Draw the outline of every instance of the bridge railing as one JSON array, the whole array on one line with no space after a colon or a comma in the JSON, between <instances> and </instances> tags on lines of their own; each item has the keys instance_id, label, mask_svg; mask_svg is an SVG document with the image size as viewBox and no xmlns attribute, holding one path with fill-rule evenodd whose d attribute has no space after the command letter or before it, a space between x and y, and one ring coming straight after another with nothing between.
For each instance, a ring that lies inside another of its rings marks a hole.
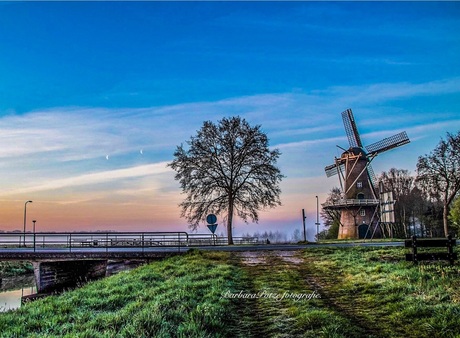
<instances>
[{"instance_id":1,"label":"bridge railing","mask_svg":"<svg viewBox=\"0 0 460 338\"><path fill-rule=\"evenodd\" d=\"M37 233L0 233L0 248L15 248L37 251L49 249L60 249L69 251L81 249L104 250L108 251L112 249L121 248L142 248L142 250L149 248L197 246L204 246L227 245L228 241L227 237L221 237L211 234L189 234L186 232L73 232L69 233L59 232L41 232ZM234 244L258 244L259 242L257 237L233 237Z\"/></svg>"},{"instance_id":2,"label":"bridge railing","mask_svg":"<svg viewBox=\"0 0 460 338\"><path fill-rule=\"evenodd\" d=\"M42 232L38 233L0 233L0 248L20 248L29 249L33 248L34 251L46 249L66 249L70 251L83 248L102 249L108 250L114 248L138 248L169 247L183 247L189 245L188 233L184 232L85 232L74 232L70 233L56 232Z\"/></svg>"}]
</instances>

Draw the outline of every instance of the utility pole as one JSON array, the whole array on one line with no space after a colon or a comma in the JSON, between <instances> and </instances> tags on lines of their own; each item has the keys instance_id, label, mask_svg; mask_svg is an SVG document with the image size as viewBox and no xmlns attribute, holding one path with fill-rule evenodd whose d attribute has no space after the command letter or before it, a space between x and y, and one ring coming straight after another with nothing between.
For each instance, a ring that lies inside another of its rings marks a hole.
<instances>
[{"instance_id":1,"label":"utility pole","mask_svg":"<svg viewBox=\"0 0 460 338\"><path fill-rule=\"evenodd\" d=\"M318 196L316 196L317 208L316 207L317 211L316 209L317 216L316 223L315 222L317 229L317 241L319 241L319 224L320 226L319 219L319 205Z\"/></svg>"},{"instance_id":2,"label":"utility pole","mask_svg":"<svg viewBox=\"0 0 460 338\"><path fill-rule=\"evenodd\" d=\"M305 209L302 209L302 213L303 227L304 239L305 243L307 241L306 226L306 220Z\"/></svg>"}]
</instances>

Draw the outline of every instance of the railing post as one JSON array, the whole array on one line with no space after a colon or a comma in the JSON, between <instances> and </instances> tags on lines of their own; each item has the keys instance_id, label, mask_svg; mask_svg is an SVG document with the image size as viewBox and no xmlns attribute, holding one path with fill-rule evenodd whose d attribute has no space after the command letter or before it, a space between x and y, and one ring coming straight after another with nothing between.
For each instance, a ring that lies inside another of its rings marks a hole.
<instances>
[{"instance_id":1,"label":"railing post","mask_svg":"<svg viewBox=\"0 0 460 338\"><path fill-rule=\"evenodd\" d=\"M413 258L413 263L418 264L417 253L417 238L414 234L414 236L412 236L412 242Z\"/></svg>"},{"instance_id":2,"label":"railing post","mask_svg":"<svg viewBox=\"0 0 460 338\"><path fill-rule=\"evenodd\" d=\"M144 241L145 239L144 235L144 231L142 234L142 252L144 252L144 247L145 245Z\"/></svg>"},{"instance_id":3,"label":"railing post","mask_svg":"<svg viewBox=\"0 0 460 338\"><path fill-rule=\"evenodd\" d=\"M452 235L449 234L447 238L447 243L448 259L451 265L453 265L454 264L453 251Z\"/></svg>"},{"instance_id":4,"label":"railing post","mask_svg":"<svg viewBox=\"0 0 460 338\"><path fill-rule=\"evenodd\" d=\"M70 233L69 236L69 252L72 252L72 233Z\"/></svg>"},{"instance_id":5,"label":"railing post","mask_svg":"<svg viewBox=\"0 0 460 338\"><path fill-rule=\"evenodd\" d=\"M33 250L35 253L36 249L36 234L34 231L33 238Z\"/></svg>"}]
</instances>

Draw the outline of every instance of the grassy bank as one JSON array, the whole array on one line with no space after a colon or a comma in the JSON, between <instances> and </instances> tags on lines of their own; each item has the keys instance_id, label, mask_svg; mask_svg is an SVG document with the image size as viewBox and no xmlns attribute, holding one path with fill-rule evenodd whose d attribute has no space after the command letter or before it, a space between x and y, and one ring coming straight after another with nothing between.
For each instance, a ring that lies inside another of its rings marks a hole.
<instances>
[{"instance_id":1,"label":"grassy bank","mask_svg":"<svg viewBox=\"0 0 460 338\"><path fill-rule=\"evenodd\" d=\"M80 289L27 304L17 311L0 314L0 337L262 337L459 337L460 327L460 271L458 265L451 267L441 263L416 266L403 261L404 250L400 248L351 248L317 248L294 252L213 253L196 251L145 266L88 284Z\"/></svg>"},{"instance_id":2,"label":"grassy bank","mask_svg":"<svg viewBox=\"0 0 460 338\"><path fill-rule=\"evenodd\" d=\"M25 274L29 273L33 273L33 267L31 263L22 261L0 261L0 278L13 276Z\"/></svg>"},{"instance_id":3,"label":"grassy bank","mask_svg":"<svg viewBox=\"0 0 460 338\"><path fill-rule=\"evenodd\" d=\"M0 314L0 337L171 337L211 337L228 336L227 325L229 319L225 312L230 300L220 297L221 290L231 288L235 268L227 263L227 255L211 254L204 258L198 253L192 253L182 257L175 257L127 272L122 272L109 278L90 283L82 288L27 304L16 311Z\"/></svg>"},{"instance_id":4,"label":"grassy bank","mask_svg":"<svg viewBox=\"0 0 460 338\"><path fill-rule=\"evenodd\" d=\"M401 248L384 248L378 249L358 247L351 249L324 249L305 252L304 256L308 272L329 303L330 308L336 308L364 328L370 328L381 337L460 337L460 269L458 265L450 266L444 262L424 263L416 266L402 260L405 250Z\"/></svg>"}]
</instances>

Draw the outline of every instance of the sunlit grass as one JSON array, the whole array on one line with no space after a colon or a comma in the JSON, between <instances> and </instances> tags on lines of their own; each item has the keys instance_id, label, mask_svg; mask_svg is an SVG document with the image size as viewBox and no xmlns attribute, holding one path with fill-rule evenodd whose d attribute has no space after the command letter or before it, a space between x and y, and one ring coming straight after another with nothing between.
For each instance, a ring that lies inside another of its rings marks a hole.
<instances>
[{"instance_id":1,"label":"sunlit grass","mask_svg":"<svg viewBox=\"0 0 460 338\"><path fill-rule=\"evenodd\" d=\"M349 311L349 315L354 316L363 323L371 323L383 336L392 337L459 337L460 329L460 309L459 298L460 278L460 269L458 265L451 266L446 262L438 262L434 263L426 262L415 265L404 261L405 248L372 248L357 247L353 248L333 248L335 249L305 251L304 255L311 265L310 271L324 282L324 291L336 296L340 305L353 304Z\"/></svg>"},{"instance_id":2,"label":"sunlit grass","mask_svg":"<svg viewBox=\"0 0 460 338\"><path fill-rule=\"evenodd\" d=\"M106 279L90 283L80 289L67 292L28 304L13 312L8 312L0 315L0 337L212 337L227 336L228 317L225 312L229 304L229 300L221 297L221 289L232 289L232 271L236 268L226 263L229 257L227 253L213 254L203 258L200 252L193 252L182 257L177 257L138 268L130 272L123 272Z\"/></svg>"}]
</instances>

